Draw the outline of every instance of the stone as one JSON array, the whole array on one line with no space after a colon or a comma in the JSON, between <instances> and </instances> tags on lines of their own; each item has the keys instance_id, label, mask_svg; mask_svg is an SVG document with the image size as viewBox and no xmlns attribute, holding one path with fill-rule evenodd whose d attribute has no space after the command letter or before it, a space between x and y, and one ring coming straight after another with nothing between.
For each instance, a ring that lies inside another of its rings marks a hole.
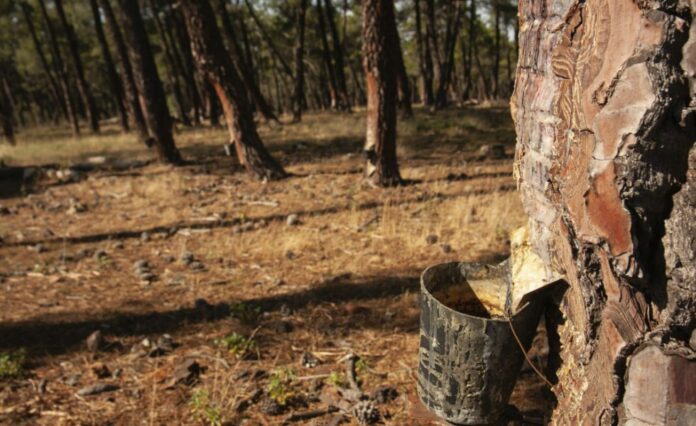
<instances>
[{"instance_id":1,"label":"stone","mask_svg":"<svg viewBox=\"0 0 696 426\"><path fill-rule=\"evenodd\" d=\"M149 268L150 266L148 261L144 259L141 259L134 262L133 267L134 269L139 270L137 269Z\"/></svg>"},{"instance_id":2,"label":"stone","mask_svg":"<svg viewBox=\"0 0 696 426\"><path fill-rule=\"evenodd\" d=\"M104 343L104 339L101 330L96 330L88 336L85 342L88 350L91 352L96 352L100 350Z\"/></svg>"},{"instance_id":3,"label":"stone","mask_svg":"<svg viewBox=\"0 0 696 426\"><path fill-rule=\"evenodd\" d=\"M108 255L106 251L102 249L98 249L94 252L93 257L95 260L99 260L103 259L108 258Z\"/></svg>"},{"instance_id":4,"label":"stone","mask_svg":"<svg viewBox=\"0 0 696 426\"><path fill-rule=\"evenodd\" d=\"M147 232L142 232L141 235L141 241L146 242L150 241L150 234Z\"/></svg>"},{"instance_id":5,"label":"stone","mask_svg":"<svg viewBox=\"0 0 696 426\"><path fill-rule=\"evenodd\" d=\"M442 252L448 254L448 253L452 253L453 251L452 247L448 244L441 244L440 247L441 248Z\"/></svg>"},{"instance_id":6,"label":"stone","mask_svg":"<svg viewBox=\"0 0 696 426\"><path fill-rule=\"evenodd\" d=\"M287 216L286 220L286 224L289 226L295 226L300 224L299 216L296 214L291 214Z\"/></svg>"},{"instance_id":7,"label":"stone","mask_svg":"<svg viewBox=\"0 0 696 426\"><path fill-rule=\"evenodd\" d=\"M195 258L193 253L189 251L186 251L181 255L180 260L183 264L187 265L191 264L194 260Z\"/></svg>"},{"instance_id":8,"label":"stone","mask_svg":"<svg viewBox=\"0 0 696 426\"><path fill-rule=\"evenodd\" d=\"M426 243L430 245L432 245L438 242L438 236L434 234L429 234L431 235L426 236Z\"/></svg>"},{"instance_id":9,"label":"stone","mask_svg":"<svg viewBox=\"0 0 696 426\"><path fill-rule=\"evenodd\" d=\"M195 271L201 271L205 270L205 266L201 262L197 261L194 261L189 264L189 266L190 268Z\"/></svg>"}]
</instances>

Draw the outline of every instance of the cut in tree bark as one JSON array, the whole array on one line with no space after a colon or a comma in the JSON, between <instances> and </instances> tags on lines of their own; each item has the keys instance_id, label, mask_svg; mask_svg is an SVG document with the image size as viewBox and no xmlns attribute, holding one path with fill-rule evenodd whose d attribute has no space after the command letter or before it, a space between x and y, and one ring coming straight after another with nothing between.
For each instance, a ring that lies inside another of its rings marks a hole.
<instances>
[{"instance_id":1,"label":"cut in tree bark","mask_svg":"<svg viewBox=\"0 0 696 426\"><path fill-rule=\"evenodd\" d=\"M398 71L398 50L393 48L399 43L395 21L393 0L363 0L363 52L367 91L367 130L364 150L367 156L366 177L371 183L380 186L395 186L402 182L399 171L396 152L397 100L397 82L395 76Z\"/></svg>"},{"instance_id":2,"label":"cut in tree bark","mask_svg":"<svg viewBox=\"0 0 696 426\"><path fill-rule=\"evenodd\" d=\"M612 0L547 0L520 3L519 65L512 106L517 129L516 174L527 213L534 247L545 262L564 274L570 286L562 306L564 321L559 327L562 363L553 389L558 401L552 421L556 424L689 424L696 416L696 221L696 125L695 121L696 27L691 19L696 13L695 2Z\"/></svg>"},{"instance_id":3,"label":"cut in tree bark","mask_svg":"<svg viewBox=\"0 0 696 426\"><path fill-rule=\"evenodd\" d=\"M47 11L44 0L39 0L38 3L40 7L43 20L49 39L53 61L61 88L61 91L67 111L73 134L76 136L80 134L80 130L79 121L77 115L77 107L71 91L68 79L68 73L62 58L54 29Z\"/></svg>"},{"instance_id":4,"label":"cut in tree bark","mask_svg":"<svg viewBox=\"0 0 696 426\"><path fill-rule=\"evenodd\" d=\"M144 143L149 146L150 140L140 102L133 72L128 55L128 51L124 41L109 0L99 0L107 26L106 27L115 46L117 62L121 76L125 100L125 105L130 119L131 125L135 127L137 131L139 139Z\"/></svg>"},{"instance_id":5,"label":"cut in tree bark","mask_svg":"<svg viewBox=\"0 0 696 426\"><path fill-rule=\"evenodd\" d=\"M305 96L304 91L304 60L305 38L305 20L307 7L308 3L307 0L301 0L297 10L297 18L296 22L297 34L297 43L295 47L295 71L293 103L293 122L300 122L302 117L303 101Z\"/></svg>"},{"instance_id":6,"label":"cut in tree bark","mask_svg":"<svg viewBox=\"0 0 696 426\"><path fill-rule=\"evenodd\" d=\"M78 89L85 111L86 117L92 132L99 133L99 113L97 108L90 88L86 80L82 63L79 53L78 41L72 26L68 21L63 6L63 0L54 0L55 9L56 9L63 32L66 36L69 54L74 70Z\"/></svg>"},{"instance_id":7,"label":"cut in tree bark","mask_svg":"<svg viewBox=\"0 0 696 426\"><path fill-rule=\"evenodd\" d=\"M167 107L166 98L156 66L142 18L137 0L119 0L121 12L121 26L124 31L126 44L142 111L148 131L157 153L158 159L162 162L178 165L182 163L182 158L174 142L171 116Z\"/></svg>"},{"instance_id":8,"label":"cut in tree bark","mask_svg":"<svg viewBox=\"0 0 696 426\"><path fill-rule=\"evenodd\" d=\"M116 70L109 48L101 20L101 17L97 0L90 0L90 6L92 11L95 30L103 59L105 68L108 78L113 99L115 103L123 131L127 132L130 130L128 121L128 117L124 103L124 97L123 86Z\"/></svg>"},{"instance_id":9,"label":"cut in tree bark","mask_svg":"<svg viewBox=\"0 0 696 426\"><path fill-rule=\"evenodd\" d=\"M249 173L261 179L275 180L287 177L286 173L265 148L257 132L252 112L243 83L234 66L225 48L215 21L215 16L212 8L207 0L181 0L180 3L191 39L191 46L196 63L215 90L223 108L231 139L235 145L236 152L239 160Z\"/></svg>"}]
</instances>

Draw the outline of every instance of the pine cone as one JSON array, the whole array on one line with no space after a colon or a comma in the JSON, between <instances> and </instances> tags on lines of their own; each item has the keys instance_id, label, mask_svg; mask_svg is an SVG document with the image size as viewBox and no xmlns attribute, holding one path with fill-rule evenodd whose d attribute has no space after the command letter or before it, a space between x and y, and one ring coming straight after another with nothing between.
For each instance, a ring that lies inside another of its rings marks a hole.
<instances>
[{"instance_id":1,"label":"pine cone","mask_svg":"<svg viewBox=\"0 0 696 426\"><path fill-rule=\"evenodd\" d=\"M361 401L356 403L350 411L360 424L367 425L374 424L380 420L380 415L379 411L376 407L372 401Z\"/></svg>"}]
</instances>

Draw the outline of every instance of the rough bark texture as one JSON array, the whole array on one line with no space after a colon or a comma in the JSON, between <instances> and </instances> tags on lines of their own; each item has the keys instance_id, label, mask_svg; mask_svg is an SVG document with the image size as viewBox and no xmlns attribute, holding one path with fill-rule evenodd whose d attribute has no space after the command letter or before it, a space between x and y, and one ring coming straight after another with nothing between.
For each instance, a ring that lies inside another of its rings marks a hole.
<instances>
[{"instance_id":1,"label":"rough bark texture","mask_svg":"<svg viewBox=\"0 0 696 426\"><path fill-rule=\"evenodd\" d=\"M287 176L282 167L275 161L264 147L255 127L253 116L244 85L223 45L215 20L214 14L208 0L181 0L181 5L191 39L192 52L198 66L213 87L222 105L231 139L234 143L240 163L253 175L262 179L279 179Z\"/></svg>"},{"instance_id":2,"label":"rough bark texture","mask_svg":"<svg viewBox=\"0 0 696 426\"><path fill-rule=\"evenodd\" d=\"M68 21L64 11L62 0L54 0L54 4L59 18L60 23L67 40L69 55L74 69L78 90L80 94L90 128L94 133L99 132L99 114L90 88L86 80L82 63L79 53L78 41L73 28Z\"/></svg>"},{"instance_id":3,"label":"rough bark texture","mask_svg":"<svg viewBox=\"0 0 696 426\"><path fill-rule=\"evenodd\" d=\"M109 0L99 0L107 26L107 30L116 48L116 56L123 86L125 101L125 105L127 109L131 124L137 129L138 135L143 142L149 143L149 137L143 113L138 99L138 95L132 68L128 56L128 52L111 6Z\"/></svg>"},{"instance_id":4,"label":"rough bark texture","mask_svg":"<svg viewBox=\"0 0 696 426\"><path fill-rule=\"evenodd\" d=\"M696 337L694 333L696 302L696 133L694 121L694 74L696 70L696 30L692 25L696 2L664 0L543 0L520 2L520 50L516 86L512 103L518 136L516 172L537 254L564 274L570 286L562 306L566 321L559 327L563 361L554 390L559 403L553 417L557 424L612 424L625 421L634 424L685 424L696 415Z\"/></svg>"},{"instance_id":5,"label":"rough bark texture","mask_svg":"<svg viewBox=\"0 0 696 426\"><path fill-rule=\"evenodd\" d=\"M173 164L180 164L182 160L179 152L174 143L172 128L172 122L166 102L166 97L157 70L140 12L137 0L118 0L121 7L121 24L123 28L131 66L135 83L139 97L139 101L145 120L149 134L152 138L160 161Z\"/></svg>"},{"instance_id":6,"label":"rough bark texture","mask_svg":"<svg viewBox=\"0 0 696 426\"><path fill-rule=\"evenodd\" d=\"M363 5L363 52L367 91L367 130L364 150L367 157L366 176L373 184L381 186L393 186L401 183L396 153L397 97L397 85L398 59L396 55L401 51L394 48L400 41L394 37L398 34L396 27L393 0L364 0Z\"/></svg>"}]
</instances>

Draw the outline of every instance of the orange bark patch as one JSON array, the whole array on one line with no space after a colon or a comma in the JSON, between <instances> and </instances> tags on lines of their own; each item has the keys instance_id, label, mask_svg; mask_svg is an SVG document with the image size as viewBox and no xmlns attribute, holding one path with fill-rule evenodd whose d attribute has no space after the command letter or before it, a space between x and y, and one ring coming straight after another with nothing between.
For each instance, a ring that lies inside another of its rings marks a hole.
<instances>
[{"instance_id":1,"label":"orange bark patch","mask_svg":"<svg viewBox=\"0 0 696 426\"><path fill-rule=\"evenodd\" d=\"M591 188L586 197L587 207L587 219L598 235L604 239L609 245L611 254L615 256L631 250L632 246L630 231L631 222L628 213L623 207L618 190L615 184L615 170L612 162L593 182Z\"/></svg>"}]
</instances>

